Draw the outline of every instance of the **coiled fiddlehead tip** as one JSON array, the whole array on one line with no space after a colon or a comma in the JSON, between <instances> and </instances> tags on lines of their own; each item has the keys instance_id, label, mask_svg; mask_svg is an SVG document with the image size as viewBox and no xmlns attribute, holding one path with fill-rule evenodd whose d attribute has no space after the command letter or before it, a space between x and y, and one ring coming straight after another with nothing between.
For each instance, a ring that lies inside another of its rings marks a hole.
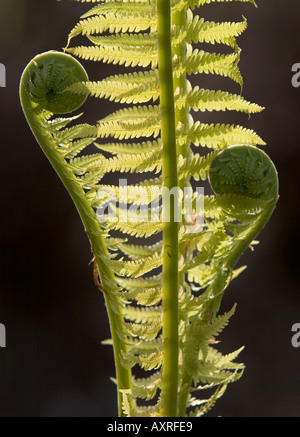
<instances>
[{"instance_id":1,"label":"coiled fiddlehead tip","mask_svg":"<svg viewBox=\"0 0 300 437\"><path fill-rule=\"evenodd\" d=\"M73 94L65 90L71 85L77 82L88 81L88 76L83 66L78 61L68 54L54 51L50 51L38 55L32 59L25 69L21 81L21 86L25 86L26 92L30 95L30 100L43 109L56 114L64 114L72 112L78 109L85 101L87 97Z\"/></svg>"},{"instance_id":2,"label":"coiled fiddlehead tip","mask_svg":"<svg viewBox=\"0 0 300 437\"><path fill-rule=\"evenodd\" d=\"M218 153L211 164L209 172L209 182L216 195L229 194L234 194L269 201L278 199L278 178L276 169L273 163L266 153L256 147L248 145L235 145L227 148Z\"/></svg>"}]
</instances>

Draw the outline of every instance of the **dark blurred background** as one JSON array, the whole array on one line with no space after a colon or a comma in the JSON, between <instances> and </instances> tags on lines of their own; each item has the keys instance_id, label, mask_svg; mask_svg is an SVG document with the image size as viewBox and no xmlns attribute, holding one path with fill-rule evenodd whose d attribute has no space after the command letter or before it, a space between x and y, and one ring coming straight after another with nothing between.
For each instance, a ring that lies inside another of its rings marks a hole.
<instances>
[{"instance_id":1,"label":"dark blurred background","mask_svg":"<svg viewBox=\"0 0 300 437\"><path fill-rule=\"evenodd\" d=\"M0 323L5 324L7 332L7 348L0 348L0 417L107 416L117 416L115 387L109 379L114 373L112 349L99 343L110 336L103 298L93 285L90 248L81 224L71 200L32 136L23 116L18 97L18 84L23 69L32 57L41 52L53 49L60 50L65 46L68 33L88 6L65 0L0 0L0 62L6 65L8 86L0 89L1 156L0 161L1 194L0 259ZM260 417L300 417L300 349L291 347L292 325L300 322L299 242L299 217L300 147L299 141L300 89L291 87L292 65L300 61L300 0L281 2L270 0L258 0L259 8L244 4L207 5L201 12L213 20L240 20L243 14L248 20L249 28L238 40L242 53L240 66L245 82L243 92L245 98L266 107L266 111L250 118L229 112L228 121L241 123L256 130L268 144L267 151L277 166L280 179L280 201L270 223L260 236L261 245L257 246L254 253L247 252L242 260L249 268L232 283L223 301L222 310L227 311L238 301L236 314L222 334L220 348L226 354L242 346L247 346L238 359L247 365L242 379L230 387L208 416ZM94 80L109 74L110 67L85 63ZM94 111L95 120L102 118L106 105L98 101ZM219 84L219 88L240 92L238 88L227 81ZM199 86L206 86L207 80L199 75L196 79ZM220 120L220 114L208 114L211 122Z\"/></svg>"}]
</instances>

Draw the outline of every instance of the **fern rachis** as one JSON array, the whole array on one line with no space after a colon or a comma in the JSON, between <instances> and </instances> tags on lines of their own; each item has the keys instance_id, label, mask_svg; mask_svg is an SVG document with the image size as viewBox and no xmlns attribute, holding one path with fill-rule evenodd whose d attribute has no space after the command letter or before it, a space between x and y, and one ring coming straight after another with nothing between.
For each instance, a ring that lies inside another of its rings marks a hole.
<instances>
[{"instance_id":1,"label":"fern rachis","mask_svg":"<svg viewBox=\"0 0 300 437\"><path fill-rule=\"evenodd\" d=\"M192 85L187 76L191 74L213 74L228 77L241 86L242 81L238 66L240 52L235 39L246 29L246 20L236 23L218 23L205 21L194 12L195 7L201 7L213 0L103 0L83 16L70 33L65 54L50 52L38 56L27 65L21 80L20 94L25 115L37 140L73 199L91 243L94 259L94 280L99 289L103 291L109 318L115 359L120 416L166 416L203 415L224 392L228 384L237 380L243 372L243 366L234 362L240 350L225 356L216 350L215 339L227 324L235 308L223 315L218 315L222 297L231 280L244 269L235 269L235 264L268 220L277 202L278 184L276 171L270 159L257 146L265 143L254 131L232 124L206 124L194 119L199 111L238 111L248 114L260 112L262 107L245 100L242 96L219 90L208 90ZM115 101L126 106L107 116L94 125L78 124L77 117L55 117L78 110L88 96ZM85 59L141 68L126 74L116 74L97 82L89 81L86 72L70 54ZM208 179L215 194L208 197L194 191L191 198L192 211L181 210L182 220L177 221L178 198L169 195L172 190L190 188L193 180ZM153 174L139 183L108 185L102 181L106 174ZM193 44L202 42L227 45L233 52L226 54L212 53L193 48ZM192 396L207 388L214 388L214 393L203 402ZM146 378L137 379L131 370L137 365L152 374ZM72 47L73 39L80 35L86 37L89 45ZM161 232L162 240L156 243L141 243L140 239L155 236ZM158 399L155 405L141 407L140 400ZM98 150L93 154L85 155L85 149L93 143ZM129 206L125 221L121 205L125 198ZM194 153L194 147L211 149L209 153ZM149 193L155 193L156 208L149 200ZM199 214L197 207L199 200L204 202L204 210ZM105 216L105 208L110 205L111 216ZM165 210L169 212L167 221L163 219ZM116 229L123 237L113 235ZM232 0L254 3L253 0Z\"/></svg>"}]
</instances>

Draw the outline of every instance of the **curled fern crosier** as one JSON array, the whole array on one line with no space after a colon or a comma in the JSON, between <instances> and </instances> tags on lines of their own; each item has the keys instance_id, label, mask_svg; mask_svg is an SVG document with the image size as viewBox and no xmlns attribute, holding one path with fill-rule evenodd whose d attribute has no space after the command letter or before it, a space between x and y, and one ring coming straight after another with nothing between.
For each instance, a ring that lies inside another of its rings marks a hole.
<instances>
[{"instance_id":1,"label":"curled fern crosier","mask_svg":"<svg viewBox=\"0 0 300 437\"><path fill-rule=\"evenodd\" d=\"M223 293L230 283L244 268L234 269L237 261L266 223L275 207L278 195L277 172L267 155L255 146L265 144L254 131L234 124L206 124L194 120L192 113L208 111L238 111L248 114L259 112L264 108L247 101L240 95L218 90L207 90L192 85L187 76L198 74L213 74L229 78L241 86L242 80L238 65L240 50L235 39L247 28L246 20L236 23L207 22L192 12L197 7L201 7L213 0L118 0L100 1L86 14L70 33L66 53L49 52L34 59L25 70L21 82L21 100L26 117L37 140L73 199L90 240L94 259L95 282L104 295L110 323L116 368L120 416L167 416L202 415L208 411L231 383L242 377L244 366L235 362L240 350L224 356L216 350L216 338L228 322L236 307L224 315L218 315ZM126 106L107 116L94 125L76 124L78 116L62 118L54 115L72 112L80 107L89 96L118 102ZM86 60L99 61L133 67L137 70L108 77L97 82L90 82L83 68L70 54ZM175 188L191 188L193 180L209 180L215 195L205 196L196 191L192 193L189 212L179 203L178 198L163 194ZM104 176L118 173L135 174L153 173L139 182L110 185L104 182ZM205 52L192 46L202 42L226 45L233 50L228 54ZM87 36L88 46L71 47L72 39L80 35ZM137 378L132 370L136 365L151 373L149 377ZM215 389L207 400L198 399L197 393L205 388ZM84 150L93 143L98 151L84 156ZM195 153L198 146L209 149L208 153ZM199 212L197 206L204 201L204 210ZM255 4L253 0L231 0L249 2ZM168 209L168 220L163 219Z\"/></svg>"}]
</instances>

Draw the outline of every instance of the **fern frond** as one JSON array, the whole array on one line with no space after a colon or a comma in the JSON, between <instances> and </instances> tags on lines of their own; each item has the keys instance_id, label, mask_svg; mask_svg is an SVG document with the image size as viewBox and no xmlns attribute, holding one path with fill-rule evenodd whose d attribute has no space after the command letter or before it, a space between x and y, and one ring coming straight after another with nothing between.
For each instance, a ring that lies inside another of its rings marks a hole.
<instances>
[{"instance_id":1,"label":"fern frond","mask_svg":"<svg viewBox=\"0 0 300 437\"><path fill-rule=\"evenodd\" d=\"M178 170L179 178L185 178L189 176L194 178L196 180L202 179L203 180L207 179L209 168L212 161L216 155L217 152L212 152L204 156L198 154L194 154L188 159L186 158L180 162L179 161Z\"/></svg>"},{"instance_id":2,"label":"fern frond","mask_svg":"<svg viewBox=\"0 0 300 437\"><path fill-rule=\"evenodd\" d=\"M134 47L138 50L147 48L151 51L155 51L157 43L155 34L147 33L140 34L124 33L119 34L115 34L107 36L89 36L89 40L97 46L105 46L109 49L110 48L117 47L125 49L125 50L129 47L133 48Z\"/></svg>"},{"instance_id":3,"label":"fern frond","mask_svg":"<svg viewBox=\"0 0 300 437\"><path fill-rule=\"evenodd\" d=\"M162 223L158 222L143 222L131 220L130 222L126 223L108 223L108 227L113 230L117 230L127 235L132 236L138 238L148 238L151 236L161 232L162 230Z\"/></svg>"},{"instance_id":4,"label":"fern frond","mask_svg":"<svg viewBox=\"0 0 300 437\"><path fill-rule=\"evenodd\" d=\"M123 353L123 363L124 367L128 368L132 368L136 365L138 365L145 370L149 371L152 370L156 370L160 368L162 363L163 357L162 351L159 350L145 355L135 355L128 353L127 354Z\"/></svg>"},{"instance_id":5,"label":"fern frond","mask_svg":"<svg viewBox=\"0 0 300 437\"><path fill-rule=\"evenodd\" d=\"M105 185L99 184L88 192L86 196L93 207L96 208L101 207L106 202L124 202L127 204L133 205L136 209L140 206L150 205L153 206L154 202L158 202L161 196L161 185L158 181L154 179L152 184L142 184L130 186L124 185L125 186ZM160 213L160 210L155 211L152 207L150 215L148 212L144 218L154 220L154 214ZM114 208L114 213L118 214L118 209ZM131 217L127 214L126 214L126 219Z\"/></svg>"},{"instance_id":6,"label":"fern frond","mask_svg":"<svg viewBox=\"0 0 300 437\"><path fill-rule=\"evenodd\" d=\"M104 15L98 15L90 17L80 21L69 34L68 46L73 38L79 35L88 36L108 32L113 33L124 32L138 32L150 29L152 33L156 31L157 27L157 23L155 15L153 15L152 11L148 12L125 12L117 16L117 21L116 19L116 15L112 13L108 13Z\"/></svg>"},{"instance_id":7,"label":"fern frond","mask_svg":"<svg viewBox=\"0 0 300 437\"><path fill-rule=\"evenodd\" d=\"M147 378L133 379L133 385L132 392L136 399L137 398L143 399L147 400L151 400L155 397L158 390L161 386L162 378L161 372L156 372L152 374L152 375Z\"/></svg>"},{"instance_id":8,"label":"fern frond","mask_svg":"<svg viewBox=\"0 0 300 437\"><path fill-rule=\"evenodd\" d=\"M151 100L156 101L159 97L157 78L157 76L154 69L150 71L140 72L112 76L101 81L97 82L84 82L71 85L67 90L74 94L87 96L89 95L98 98L103 98L122 103L144 103Z\"/></svg>"},{"instance_id":9,"label":"fern frond","mask_svg":"<svg viewBox=\"0 0 300 437\"><path fill-rule=\"evenodd\" d=\"M120 278L122 277L117 278L117 282L124 288L128 290L134 290L142 288L145 289L153 288L157 288L162 286L162 276L160 275L156 275L156 276L140 278L135 279L129 278Z\"/></svg>"},{"instance_id":10,"label":"fern frond","mask_svg":"<svg viewBox=\"0 0 300 437\"><path fill-rule=\"evenodd\" d=\"M136 107L132 107L117 111L101 120L98 125L98 138L105 138L110 136L122 140L143 137L158 137L160 130L158 107L152 106L140 106Z\"/></svg>"},{"instance_id":11,"label":"fern frond","mask_svg":"<svg viewBox=\"0 0 300 437\"><path fill-rule=\"evenodd\" d=\"M101 154L96 154L73 159L69 162L75 174L81 175L92 172L94 170L98 175L103 175L107 172L132 172L141 173L155 170L158 174L161 164L158 152L151 152L144 154L136 154L134 163L132 159L132 155L121 154L110 158L106 158Z\"/></svg>"},{"instance_id":12,"label":"fern frond","mask_svg":"<svg viewBox=\"0 0 300 437\"><path fill-rule=\"evenodd\" d=\"M150 141L138 143L111 143L105 144L95 143L95 146L99 149L108 152L112 154L137 155L144 153L158 152L161 148L161 144L159 140L157 141Z\"/></svg>"},{"instance_id":13,"label":"fern frond","mask_svg":"<svg viewBox=\"0 0 300 437\"><path fill-rule=\"evenodd\" d=\"M237 64L239 60L239 53L221 54L213 53L209 53L202 50L200 51L197 49L192 50L191 46L187 45L187 54L181 58L175 57L173 69L175 77L179 77L183 74L195 74L199 73L210 74L214 74L229 78L241 86L243 85L243 80Z\"/></svg>"},{"instance_id":14,"label":"fern frond","mask_svg":"<svg viewBox=\"0 0 300 437\"><path fill-rule=\"evenodd\" d=\"M115 41L115 45L106 43L99 46L80 46L66 49L66 52L85 60L96 61L101 61L110 64L110 63L134 67L138 66L141 67L146 67L151 64L152 68L156 67L157 63L157 57L156 50L148 45L139 46L121 44L117 41Z\"/></svg>"},{"instance_id":15,"label":"fern frond","mask_svg":"<svg viewBox=\"0 0 300 437\"><path fill-rule=\"evenodd\" d=\"M133 301L136 301L137 304L143 306L153 306L157 305L161 302L162 298L162 287L154 288L147 288L135 288L130 291L124 291L118 294L121 300L128 304Z\"/></svg>"},{"instance_id":16,"label":"fern frond","mask_svg":"<svg viewBox=\"0 0 300 437\"><path fill-rule=\"evenodd\" d=\"M204 355L201 350L199 355L198 370L198 374L195 378L195 380L199 380L201 383L208 384L222 384L226 383L226 384L239 377L244 369L244 365L235 363L233 361L239 354L243 348L241 348L231 354L224 356L218 352L214 349L210 347L206 350ZM205 360L205 366L203 361L201 361L203 357Z\"/></svg>"},{"instance_id":17,"label":"fern frond","mask_svg":"<svg viewBox=\"0 0 300 437\"><path fill-rule=\"evenodd\" d=\"M129 276L137 278L154 269L160 266L162 261L161 256L158 252L154 252L151 256L145 258L141 258L135 261L125 261L122 259L118 260L112 259L108 257L105 257L105 262L111 269L113 271L120 276Z\"/></svg>"},{"instance_id":18,"label":"fern frond","mask_svg":"<svg viewBox=\"0 0 300 437\"><path fill-rule=\"evenodd\" d=\"M125 11L133 13L134 12L146 12L151 13L153 9L153 2L150 0L146 0L132 1L124 0L122 1L112 1L106 2L97 6L93 8L89 11L81 16L81 18L86 18L90 17L94 15L104 15L110 13L116 14L121 13Z\"/></svg>"},{"instance_id":19,"label":"fern frond","mask_svg":"<svg viewBox=\"0 0 300 437\"><path fill-rule=\"evenodd\" d=\"M150 323L157 320L161 320L162 314L162 309L159 307L154 306L148 307L141 307L139 308L126 305L122 310L123 316L127 319L133 322L138 323Z\"/></svg>"},{"instance_id":20,"label":"fern frond","mask_svg":"<svg viewBox=\"0 0 300 437\"><path fill-rule=\"evenodd\" d=\"M119 246L121 251L126 255L132 258L137 259L138 259L153 255L154 253L162 250L162 244L163 243L159 242L150 246L138 245L122 244Z\"/></svg>"},{"instance_id":21,"label":"fern frond","mask_svg":"<svg viewBox=\"0 0 300 437\"><path fill-rule=\"evenodd\" d=\"M131 355L140 356L140 357L155 354L159 355L160 352L163 352L163 343L161 335L153 340L134 339L134 338L128 341L128 350Z\"/></svg>"},{"instance_id":22,"label":"fern frond","mask_svg":"<svg viewBox=\"0 0 300 437\"><path fill-rule=\"evenodd\" d=\"M206 4L208 4L216 2L229 2L236 1L252 3L255 6L257 6L254 0L184 0L186 3L187 7L190 7L191 9L195 9L193 8L203 6ZM178 0L174 0L175 2Z\"/></svg>"},{"instance_id":23,"label":"fern frond","mask_svg":"<svg viewBox=\"0 0 300 437\"><path fill-rule=\"evenodd\" d=\"M63 143L67 143L74 140L79 139L91 137L97 137L97 128L94 126L87 124L81 124L68 128L66 128L62 130L61 129L54 132L51 132L57 144L57 148L59 145ZM48 122L47 124L46 122L45 127L47 126L48 128Z\"/></svg>"},{"instance_id":24,"label":"fern frond","mask_svg":"<svg viewBox=\"0 0 300 437\"><path fill-rule=\"evenodd\" d=\"M179 132L177 139L178 143L181 145L191 142L195 145L219 150L234 144L239 144L245 140L248 144L259 145L265 145L265 142L252 130L238 125L220 124L206 124L198 122L195 122L191 128L187 129L185 133Z\"/></svg>"},{"instance_id":25,"label":"fern frond","mask_svg":"<svg viewBox=\"0 0 300 437\"><path fill-rule=\"evenodd\" d=\"M229 22L218 23L206 21L198 16L193 16L192 12L188 10L187 15L186 26L177 28L173 32L173 42L174 46L185 43L189 44L202 42L213 44L218 43L227 45L238 51L238 48L236 42L236 37L240 36L244 32L247 27L247 22L245 18L242 22L235 23Z\"/></svg>"},{"instance_id":26,"label":"fern frond","mask_svg":"<svg viewBox=\"0 0 300 437\"><path fill-rule=\"evenodd\" d=\"M201 417L209 411L215 404L217 400L221 397L222 397L226 390L227 386L226 383L225 385L219 386L214 393L210 398L204 401L202 405L196 408L188 414L188 417Z\"/></svg>"},{"instance_id":27,"label":"fern frond","mask_svg":"<svg viewBox=\"0 0 300 437\"><path fill-rule=\"evenodd\" d=\"M66 128L66 126L72 122L77 120L83 115L82 113L78 115L71 117L64 117L52 118L51 119L52 115L50 112L50 115L49 120L44 114L43 118L47 121L47 125L50 132L54 134L58 131L62 129Z\"/></svg>"},{"instance_id":28,"label":"fern frond","mask_svg":"<svg viewBox=\"0 0 300 437\"><path fill-rule=\"evenodd\" d=\"M188 105L195 111L222 111L231 110L243 112L247 114L251 114L261 112L264 108L256 104L251 103L245 100L242 96L225 92L200 89L197 85L185 94L181 92L176 98L176 104L179 110Z\"/></svg>"},{"instance_id":29,"label":"fern frond","mask_svg":"<svg viewBox=\"0 0 300 437\"><path fill-rule=\"evenodd\" d=\"M150 341L156 339L158 335L161 330L161 324L160 320L156 320L149 324L145 324L127 323L124 325L125 329L125 334L129 336L130 337L135 337L139 339L148 340Z\"/></svg>"},{"instance_id":30,"label":"fern frond","mask_svg":"<svg viewBox=\"0 0 300 437\"><path fill-rule=\"evenodd\" d=\"M199 341L205 342L210 339L213 339L219 335L224 329L228 325L229 321L234 314L236 309L236 303L231 310L224 314L219 316L215 316L211 322L205 324L205 326L198 327L198 332L193 335L198 337ZM232 360L235 359L241 350L234 356L234 359L232 355Z\"/></svg>"}]
</instances>

